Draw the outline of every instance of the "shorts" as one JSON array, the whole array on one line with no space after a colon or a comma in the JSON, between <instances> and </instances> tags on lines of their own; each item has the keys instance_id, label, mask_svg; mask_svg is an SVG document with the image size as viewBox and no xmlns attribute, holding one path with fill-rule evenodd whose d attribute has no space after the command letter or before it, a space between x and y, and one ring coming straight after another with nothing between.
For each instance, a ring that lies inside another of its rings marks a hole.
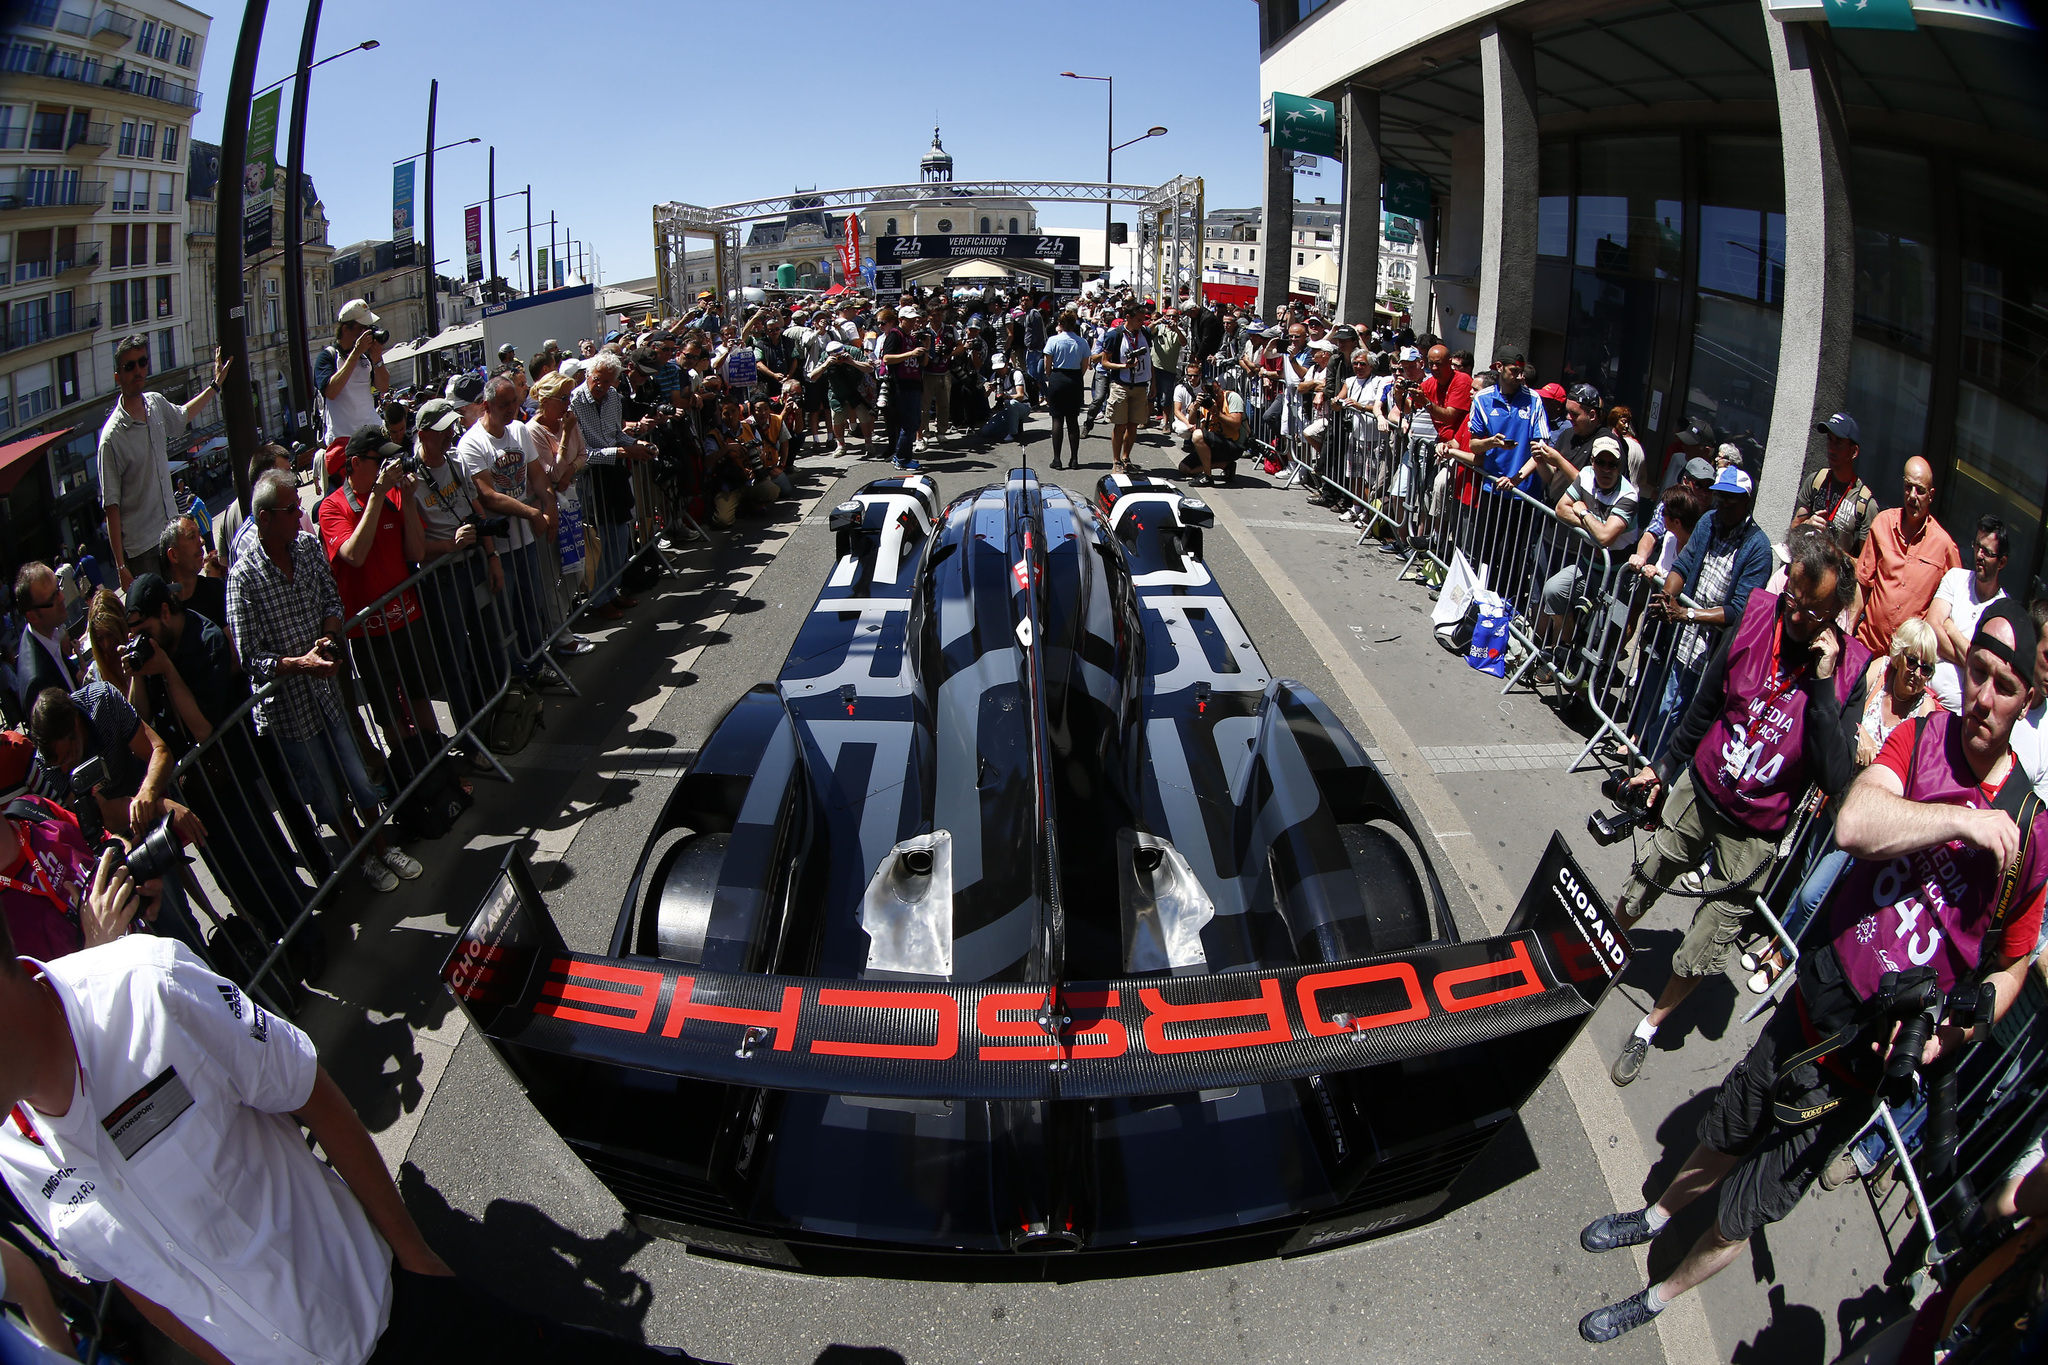
<instances>
[{"instance_id":1,"label":"shorts","mask_svg":"<svg viewBox=\"0 0 2048 1365\"><path fill-rule=\"evenodd\" d=\"M1802 1108L1835 1097L1843 1102L1822 1118L1793 1129L1779 1123L1772 1112L1780 1078L1778 1059L1796 1054L1807 1046L1797 1003L1789 996L1779 1006L1745 1057L1728 1073L1698 1125L1697 1140L1712 1150L1741 1158L1719 1184L1717 1220L1721 1237L1731 1242L1745 1240L1762 1227L1783 1219L1798 1203L1832 1153L1869 1116L1865 1097L1816 1063L1808 1062L1789 1074L1784 1092L1786 1100Z\"/></svg>"},{"instance_id":2,"label":"shorts","mask_svg":"<svg viewBox=\"0 0 2048 1365\"><path fill-rule=\"evenodd\" d=\"M1776 853L1777 835L1756 832L1736 824L1698 793L1690 767L1676 779L1665 803L1661 826L1653 836L1638 870L1630 875L1622 894L1639 919L1661 894L1647 883L1651 881L1667 886L1686 871L1697 868L1711 847L1713 859L1710 875L1716 883L1739 882ZM1723 972L1750 912L1747 887L1739 900L1713 899L1701 902L1683 939L1672 958L1671 971L1676 976L1699 978Z\"/></svg>"},{"instance_id":3,"label":"shorts","mask_svg":"<svg viewBox=\"0 0 2048 1365\"><path fill-rule=\"evenodd\" d=\"M1111 383L1107 421L1113 426L1138 425L1147 422L1150 416L1149 390L1146 386Z\"/></svg>"}]
</instances>

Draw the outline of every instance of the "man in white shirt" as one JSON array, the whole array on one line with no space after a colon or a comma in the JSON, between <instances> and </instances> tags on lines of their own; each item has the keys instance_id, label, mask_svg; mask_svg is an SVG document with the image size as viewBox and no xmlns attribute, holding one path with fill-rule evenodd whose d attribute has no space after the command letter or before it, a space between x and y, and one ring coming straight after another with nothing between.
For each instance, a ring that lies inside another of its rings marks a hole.
<instances>
[{"instance_id":1,"label":"man in white shirt","mask_svg":"<svg viewBox=\"0 0 2048 1365\"><path fill-rule=\"evenodd\" d=\"M348 438L364 424L380 421L374 394L390 390L390 378L383 359L385 340L379 337L380 321L362 298L347 301L336 315L337 327L335 344L322 348L314 360L313 380L319 391L322 416L322 440L331 452L336 445L345 446Z\"/></svg>"},{"instance_id":2,"label":"man in white shirt","mask_svg":"<svg viewBox=\"0 0 2048 1365\"><path fill-rule=\"evenodd\" d=\"M2001 518L1988 514L1980 518L1974 541L1974 560L1971 566L1946 570L1925 616L1936 634L1938 664L1928 685L1938 704L1956 715L1961 712L1961 686L1958 666L1967 654L1977 623L1988 606L2005 596L1998 579L2007 562L2009 530Z\"/></svg>"},{"instance_id":3,"label":"man in white shirt","mask_svg":"<svg viewBox=\"0 0 2048 1365\"><path fill-rule=\"evenodd\" d=\"M271 1014L174 940L137 934L45 964L18 958L0 919L0 1104L0 1178L52 1242L89 1278L116 1283L150 1322L201 1361L239 1365L383 1365L427 1359L522 1361L652 1359L670 1354L535 1318L463 1284L427 1244L399 1196L374 1142L300 1030ZM128 875L110 853L97 868L93 899L122 894ZM304 1122L328 1164L312 1156L297 1123Z\"/></svg>"},{"instance_id":4,"label":"man in white shirt","mask_svg":"<svg viewBox=\"0 0 2048 1365\"><path fill-rule=\"evenodd\" d=\"M484 417L462 435L455 449L453 460L470 487L470 499L485 520L507 519L505 534L493 538L517 638L514 672L529 677L540 668L537 655L546 634L541 609L544 602L554 600L551 590L544 593L535 533L545 533L554 508L552 491L544 487L536 494L529 494L528 467L539 455L525 424L516 418L521 404L518 386L506 376L496 376L484 387Z\"/></svg>"},{"instance_id":5,"label":"man in white shirt","mask_svg":"<svg viewBox=\"0 0 2048 1365\"><path fill-rule=\"evenodd\" d=\"M213 381L181 407L145 387L150 375L150 351L147 337L139 332L120 341L115 347L115 381L120 393L97 438L98 470L107 538L123 592L140 573L162 571L158 545L164 527L178 515L169 466L169 443L184 434L194 416L214 397L230 368L216 357Z\"/></svg>"}]
</instances>

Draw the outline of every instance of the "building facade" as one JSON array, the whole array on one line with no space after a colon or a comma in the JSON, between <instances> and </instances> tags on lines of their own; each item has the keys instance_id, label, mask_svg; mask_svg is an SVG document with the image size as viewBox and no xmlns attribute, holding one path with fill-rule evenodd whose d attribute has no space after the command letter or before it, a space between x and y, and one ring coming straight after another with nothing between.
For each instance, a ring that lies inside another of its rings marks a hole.
<instances>
[{"instance_id":1,"label":"building facade","mask_svg":"<svg viewBox=\"0 0 2048 1365\"><path fill-rule=\"evenodd\" d=\"M14 7L0 66L0 381L0 446L69 431L37 449L19 445L20 463L0 471L6 517L0 528L0 557L63 556L95 535L98 505L93 458L97 434L114 397L113 346L136 332L151 338L152 386L182 397L191 386L193 296L186 274L186 164L209 17L175 0L109 4L88 0L35 0Z\"/></svg>"},{"instance_id":2,"label":"building facade","mask_svg":"<svg viewBox=\"0 0 2048 1365\"><path fill-rule=\"evenodd\" d=\"M1319 196L1311 202L1293 201L1288 291L1334 301L1339 280L1343 245L1342 209ZM1203 220L1202 268L1221 278L1258 275L1259 232L1261 208L1212 210ZM1378 287L1375 297L1382 307L1398 312L1414 299L1419 259L1418 235L1410 220L1384 214L1379 216Z\"/></svg>"},{"instance_id":3,"label":"building facade","mask_svg":"<svg viewBox=\"0 0 2048 1365\"><path fill-rule=\"evenodd\" d=\"M1775 535L1785 528L1800 477L1825 459L1817 421L1846 408L1862 426L1862 473L1886 505L1897 505L1904 461L1923 454L1935 468L1938 515L1960 541L1985 512L2015 528L2006 588L2023 594L2041 570L2048 485L2048 270L2032 236L2048 218L2048 93L2037 36L2008 0L1911 0L1911 28L1855 28L1861 6L1825 11L1812 0L1452 0L1422 8L1373 0L1261 0L1261 89L1335 100L1344 126L1348 224L1377 211L1382 169L1429 186L1419 244L1417 324L1485 357L1507 344L1525 349L1540 379L1590 383L1632 407L1654 450L1693 417L1742 446L1759 478L1758 522ZM1354 253L1341 270L1346 311L1357 309L1378 265ZM1292 202L1287 153L1269 153L1267 203ZM1276 295L1288 277L1271 261L1261 287Z\"/></svg>"}]
</instances>

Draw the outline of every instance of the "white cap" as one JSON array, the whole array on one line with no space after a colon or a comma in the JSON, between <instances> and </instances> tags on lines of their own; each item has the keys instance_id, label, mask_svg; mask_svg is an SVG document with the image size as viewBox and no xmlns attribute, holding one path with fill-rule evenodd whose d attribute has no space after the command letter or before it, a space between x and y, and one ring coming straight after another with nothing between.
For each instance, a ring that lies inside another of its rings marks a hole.
<instances>
[{"instance_id":1,"label":"white cap","mask_svg":"<svg viewBox=\"0 0 2048 1365\"><path fill-rule=\"evenodd\" d=\"M1405 346L1399 351L1398 360L1402 362L1414 361L1419 362L1423 360L1422 354L1416 346Z\"/></svg>"},{"instance_id":2,"label":"white cap","mask_svg":"<svg viewBox=\"0 0 2048 1365\"><path fill-rule=\"evenodd\" d=\"M354 324L365 327L376 327L379 322L378 316L371 311L366 301L358 298L345 303L336 315L337 323Z\"/></svg>"}]
</instances>

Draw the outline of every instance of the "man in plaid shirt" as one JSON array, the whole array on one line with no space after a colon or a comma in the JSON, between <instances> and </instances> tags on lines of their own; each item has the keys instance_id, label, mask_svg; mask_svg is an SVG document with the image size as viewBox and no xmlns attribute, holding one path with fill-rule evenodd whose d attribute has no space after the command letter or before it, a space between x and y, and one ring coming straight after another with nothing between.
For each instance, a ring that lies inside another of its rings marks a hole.
<instances>
[{"instance_id":1,"label":"man in plaid shirt","mask_svg":"<svg viewBox=\"0 0 2048 1365\"><path fill-rule=\"evenodd\" d=\"M257 530L258 552L238 557L227 582L228 615L234 642L253 681L260 687L274 681L278 686L257 705L257 729L279 741L299 790L317 816L354 844L361 831L339 798L342 780L364 820L375 817L379 801L346 724L334 679L343 627L343 606L318 538L301 531L297 486L292 475L275 470L261 476L252 495L251 516ZM399 879L419 876L423 865L386 843L381 831L363 865L365 877L378 891L394 890Z\"/></svg>"}]
</instances>

